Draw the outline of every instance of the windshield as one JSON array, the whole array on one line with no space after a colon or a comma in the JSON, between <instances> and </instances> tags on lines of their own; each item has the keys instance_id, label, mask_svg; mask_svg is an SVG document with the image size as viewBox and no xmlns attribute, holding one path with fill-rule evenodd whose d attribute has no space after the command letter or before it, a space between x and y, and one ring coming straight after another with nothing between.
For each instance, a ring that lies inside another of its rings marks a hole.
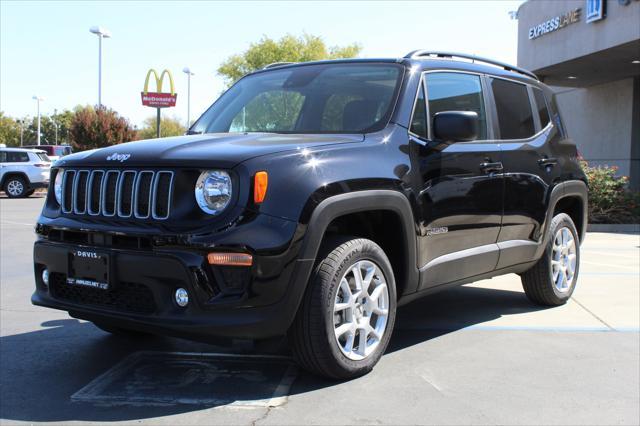
<instances>
[{"instance_id":1,"label":"windshield","mask_svg":"<svg viewBox=\"0 0 640 426\"><path fill-rule=\"evenodd\" d=\"M262 132L281 133L365 133L380 130L387 124L393 109L402 76L403 66L396 64L343 63L308 65L254 74L243 78L219 98L191 128L190 133Z\"/></svg>"}]
</instances>

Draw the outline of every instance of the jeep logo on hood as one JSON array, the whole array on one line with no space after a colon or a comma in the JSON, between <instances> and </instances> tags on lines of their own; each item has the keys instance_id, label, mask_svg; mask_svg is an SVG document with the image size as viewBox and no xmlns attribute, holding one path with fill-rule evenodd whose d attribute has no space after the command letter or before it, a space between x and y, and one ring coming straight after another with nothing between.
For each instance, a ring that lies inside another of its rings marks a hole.
<instances>
[{"instance_id":1,"label":"jeep logo on hood","mask_svg":"<svg viewBox=\"0 0 640 426\"><path fill-rule=\"evenodd\" d=\"M123 162L129 159L130 158L130 154L123 154L115 153L111 155L110 155L105 159L108 161L116 161Z\"/></svg>"}]
</instances>

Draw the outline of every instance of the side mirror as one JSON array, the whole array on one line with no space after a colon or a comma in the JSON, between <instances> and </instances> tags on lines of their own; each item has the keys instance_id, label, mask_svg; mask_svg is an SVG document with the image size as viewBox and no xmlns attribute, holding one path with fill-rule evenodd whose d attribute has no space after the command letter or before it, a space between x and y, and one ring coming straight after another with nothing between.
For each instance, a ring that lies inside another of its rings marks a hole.
<instances>
[{"instance_id":1,"label":"side mirror","mask_svg":"<svg viewBox=\"0 0 640 426\"><path fill-rule=\"evenodd\" d=\"M435 114L433 119L434 135L436 139L449 143L462 142L475 140L478 134L479 122L478 113L470 111L443 111Z\"/></svg>"}]
</instances>

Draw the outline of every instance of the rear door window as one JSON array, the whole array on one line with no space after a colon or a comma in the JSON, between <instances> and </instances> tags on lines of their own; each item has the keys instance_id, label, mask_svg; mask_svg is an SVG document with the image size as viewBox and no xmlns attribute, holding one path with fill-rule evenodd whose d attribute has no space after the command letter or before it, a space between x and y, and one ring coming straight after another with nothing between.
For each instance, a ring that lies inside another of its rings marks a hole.
<instances>
[{"instance_id":1,"label":"rear door window","mask_svg":"<svg viewBox=\"0 0 640 426\"><path fill-rule=\"evenodd\" d=\"M540 123L542 128L546 127L550 120L550 115L547 106L545 96L542 90L537 88L532 88L537 109L540 120Z\"/></svg>"},{"instance_id":2,"label":"rear door window","mask_svg":"<svg viewBox=\"0 0 640 426\"><path fill-rule=\"evenodd\" d=\"M29 157L27 152L20 152L10 151L8 152L7 153L7 162L29 162Z\"/></svg>"},{"instance_id":3,"label":"rear door window","mask_svg":"<svg viewBox=\"0 0 640 426\"><path fill-rule=\"evenodd\" d=\"M491 78L491 84L497 112L498 124L501 139L523 139L528 138L534 135L535 129L532 111L526 85L501 79Z\"/></svg>"},{"instance_id":4,"label":"rear door window","mask_svg":"<svg viewBox=\"0 0 640 426\"><path fill-rule=\"evenodd\" d=\"M480 76L473 74L442 72L427 74L426 80L429 116L430 124L433 125L433 119L436 113L446 111L471 111L477 113L479 119L478 140L486 139L487 131L486 116Z\"/></svg>"}]
</instances>

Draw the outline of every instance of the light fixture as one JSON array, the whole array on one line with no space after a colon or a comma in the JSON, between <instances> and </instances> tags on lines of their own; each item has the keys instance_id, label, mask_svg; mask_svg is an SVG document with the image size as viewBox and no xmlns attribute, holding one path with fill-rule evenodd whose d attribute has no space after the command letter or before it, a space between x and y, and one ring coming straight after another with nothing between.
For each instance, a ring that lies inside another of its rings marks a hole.
<instances>
[{"instance_id":1,"label":"light fixture","mask_svg":"<svg viewBox=\"0 0 640 426\"><path fill-rule=\"evenodd\" d=\"M187 290L183 288L178 288L175 293L175 300L177 305L181 307L186 307L189 301L189 298Z\"/></svg>"},{"instance_id":2,"label":"light fixture","mask_svg":"<svg viewBox=\"0 0 640 426\"><path fill-rule=\"evenodd\" d=\"M640 60L634 60L630 62L633 64L640 64Z\"/></svg>"},{"instance_id":3,"label":"light fixture","mask_svg":"<svg viewBox=\"0 0 640 426\"><path fill-rule=\"evenodd\" d=\"M268 173L265 171L260 171L255 174L254 181L254 203L259 204L263 202L266 196L268 184Z\"/></svg>"},{"instance_id":4,"label":"light fixture","mask_svg":"<svg viewBox=\"0 0 640 426\"><path fill-rule=\"evenodd\" d=\"M578 78L575 76L568 76L567 79L574 80Z\"/></svg>"},{"instance_id":5,"label":"light fixture","mask_svg":"<svg viewBox=\"0 0 640 426\"><path fill-rule=\"evenodd\" d=\"M224 266L252 266L253 262L252 255L247 253L213 252L209 253L207 257L209 264L213 265Z\"/></svg>"},{"instance_id":6,"label":"light fixture","mask_svg":"<svg viewBox=\"0 0 640 426\"><path fill-rule=\"evenodd\" d=\"M112 34L109 30L103 27L97 26L93 26L88 30L92 33L98 36L99 41L99 45L98 76L98 107L101 108L102 106L101 96L102 76L102 40L105 38L111 38Z\"/></svg>"},{"instance_id":7,"label":"light fixture","mask_svg":"<svg viewBox=\"0 0 640 426\"><path fill-rule=\"evenodd\" d=\"M45 286L48 286L49 284L49 273L48 269L44 269L42 272L42 280Z\"/></svg>"}]
</instances>

